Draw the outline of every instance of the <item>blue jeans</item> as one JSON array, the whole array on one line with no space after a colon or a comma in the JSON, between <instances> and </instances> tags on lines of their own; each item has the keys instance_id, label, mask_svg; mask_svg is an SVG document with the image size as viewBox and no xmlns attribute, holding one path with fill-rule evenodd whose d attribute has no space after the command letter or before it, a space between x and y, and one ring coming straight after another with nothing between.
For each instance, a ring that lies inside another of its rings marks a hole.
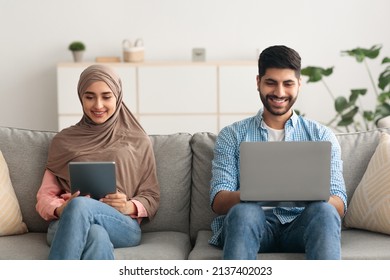
<instances>
[{"instance_id":1,"label":"blue jeans","mask_svg":"<svg viewBox=\"0 0 390 280\"><path fill-rule=\"evenodd\" d=\"M222 234L223 250L223 259L257 259L257 253L282 252L299 252L306 253L306 258L323 260L328 259L341 259L341 220L335 207L325 202L313 202L307 206L303 212L291 223L281 224L277 217L273 214L272 209L263 210L261 206L255 203L241 203L234 206L225 217Z\"/></svg>"},{"instance_id":2,"label":"blue jeans","mask_svg":"<svg viewBox=\"0 0 390 280\"><path fill-rule=\"evenodd\" d=\"M141 238L141 230L138 222L134 219L121 213L114 208L108 205L93 199L85 197L76 197L70 201L64 210L59 220L53 221L49 226L47 237L48 244L51 245L49 259L70 259L74 260L81 259L93 260L114 259L114 248L121 247L129 247L139 245Z\"/></svg>"}]
</instances>

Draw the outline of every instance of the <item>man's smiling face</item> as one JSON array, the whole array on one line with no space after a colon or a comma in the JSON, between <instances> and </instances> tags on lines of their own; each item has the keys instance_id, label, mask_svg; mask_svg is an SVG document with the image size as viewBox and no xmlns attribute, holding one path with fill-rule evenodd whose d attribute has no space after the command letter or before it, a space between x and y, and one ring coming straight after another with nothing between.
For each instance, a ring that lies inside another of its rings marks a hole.
<instances>
[{"instance_id":1,"label":"man's smiling face","mask_svg":"<svg viewBox=\"0 0 390 280\"><path fill-rule=\"evenodd\" d=\"M264 106L264 110L271 114L275 116L282 116L286 114L290 114L290 110L297 98L301 82L300 78L297 78L294 70L290 69L269 68L261 78L257 75L257 84L261 100Z\"/></svg>"}]
</instances>

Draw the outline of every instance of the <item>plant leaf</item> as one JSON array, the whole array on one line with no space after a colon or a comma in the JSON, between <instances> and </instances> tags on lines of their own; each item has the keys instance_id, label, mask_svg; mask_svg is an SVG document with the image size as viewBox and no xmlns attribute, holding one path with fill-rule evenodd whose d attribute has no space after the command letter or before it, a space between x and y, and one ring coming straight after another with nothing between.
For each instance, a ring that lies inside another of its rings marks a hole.
<instances>
[{"instance_id":1,"label":"plant leaf","mask_svg":"<svg viewBox=\"0 0 390 280\"><path fill-rule=\"evenodd\" d=\"M390 104L386 103L381 104L377 105L375 115L377 120L378 119L379 119L390 115Z\"/></svg>"},{"instance_id":2,"label":"plant leaf","mask_svg":"<svg viewBox=\"0 0 390 280\"><path fill-rule=\"evenodd\" d=\"M355 116L359 109L356 105L355 107L346 113L341 116L341 120L339 121L337 125L340 126L347 126L353 123L354 116Z\"/></svg>"},{"instance_id":3,"label":"plant leaf","mask_svg":"<svg viewBox=\"0 0 390 280\"><path fill-rule=\"evenodd\" d=\"M342 55L346 55L350 56L355 57L355 58L358 62L362 62L364 59L364 55L362 51L360 50L362 49L352 49L354 50L350 50L342 51L341 53Z\"/></svg>"},{"instance_id":4,"label":"plant leaf","mask_svg":"<svg viewBox=\"0 0 390 280\"><path fill-rule=\"evenodd\" d=\"M330 76L333 72L333 68L335 67L329 67L331 68L321 69L323 70L322 73L324 76Z\"/></svg>"},{"instance_id":5,"label":"plant leaf","mask_svg":"<svg viewBox=\"0 0 390 280\"><path fill-rule=\"evenodd\" d=\"M380 75L378 79L378 87L383 90L390 84L390 66L388 66Z\"/></svg>"},{"instance_id":6,"label":"plant leaf","mask_svg":"<svg viewBox=\"0 0 390 280\"><path fill-rule=\"evenodd\" d=\"M374 112L370 111L364 111L363 114L364 119L365 119L370 122L371 121L375 120L374 119L374 115L375 116Z\"/></svg>"},{"instance_id":7,"label":"plant leaf","mask_svg":"<svg viewBox=\"0 0 390 280\"><path fill-rule=\"evenodd\" d=\"M349 118L351 119L343 119L338 122L337 126L347 126L353 123L353 118Z\"/></svg>"},{"instance_id":8,"label":"plant leaf","mask_svg":"<svg viewBox=\"0 0 390 280\"><path fill-rule=\"evenodd\" d=\"M379 56L380 50L383 47L380 45L374 45L369 49L361 48L357 48L350 50L342 51L341 53L345 55L348 55L354 57L358 62L362 62L365 58L368 58L373 59Z\"/></svg>"},{"instance_id":9,"label":"plant leaf","mask_svg":"<svg viewBox=\"0 0 390 280\"><path fill-rule=\"evenodd\" d=\"M371 59L374 59L378 57L381 49L383 47L380 45L375 45L373 46L368 50L364 49L363 50L363 54L364 52L365 56Z\"/></svg>"},{"instance_id":10,"label":"plant leaf","mask_svg":"<svg viewBox=\"0 0 390 280\"><path fill-rule=\"evenodd\" d=\"M301 69L301 74L305 76L308 76L309 78L307 82L309 83L312 82L316 82L320 81L323 77L324 76L328 76L332 74L333 72L333 67L332 67L325 69L321 67L309 66L308 67Z\"/></svg>"},{"instance_id":11,"label":"plant leaf","mask_svg":"<svg viewBox=\"0 0 390 280\"><path fill-rule=\"evenodd\" d=\"M296 109L294 109L295 113L300 116L305 116L305 114L300 112L300 110Z\"/></svg>"},{"instance_id":12,"label":"plant leaf","mask_svg":"<svg viewBox=\"0 0 390 280\"><path fill-rule=\"evenodd\" d=\"M341 116L342 120L344 120L353 119L357 112L358 112L359 108L360 107L355 106L355 107L346 113Z\"/></svg>"},{"instance_id":13,"label":"plant leaf","mask_svg":"<svg viewBox=\"0 0 390 280\"><path fill-rule=\"evenodd\" d=\"M390 61L390 57L386 57L382 60L382 64L389 63Z\"/></svg>"},{"instance_id":14,"label":"plant leaf","mask_svg":"<svg viewBox=\"0 0 390 280\"><path fill-rule=\"evenodd\" d=\"M342 96L338 97L337 97L334 104L335 106L335 110L339 113L340 113L345 110L345 109L349 107L349 106L348 102L346 98Z\"/></svg>"},{"instance_id":15,"label":"plant leaf","mask_svg":"<svg viewBox=\"0 0 390 280\"><path fill-rule=\"evenodd\" d=\"M389 99L390 101L390 91L386 92L382 92L378 97L378 101L380 104L387 103L385 102Z\"/></svg>"},{"instance_id":16,"label":"plant leaf","mask_svg":"<svg viewBox=\"0 0 390 280\"><path fill-rule=\"evenodd\" d=\"M358 99L359 95L365 95L367 91L367 89L353 89L352 91L351 89L351 94L349 98L349 103L350 105L355 104L356 100Z\"/></svg>"}]
</instances>

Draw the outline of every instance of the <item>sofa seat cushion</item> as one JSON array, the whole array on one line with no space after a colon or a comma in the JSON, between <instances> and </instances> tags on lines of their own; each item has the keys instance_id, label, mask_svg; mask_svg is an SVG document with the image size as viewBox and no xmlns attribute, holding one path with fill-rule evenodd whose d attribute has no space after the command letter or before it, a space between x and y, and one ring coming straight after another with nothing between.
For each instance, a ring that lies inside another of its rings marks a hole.
<instances>
[{"instance_id":1,"label":"sofa seat cushion","mask_svg":"<svg viewBox=\"0 0 390 280\"><path fill-rule=\"evenodd\" d=\"M0 259L5 260L44 260L48 258L50 248L47 244L46 239L46 233L27 233L25 234L9 236L4 236L0 238L0 249L1 247Z\"/></svg>"},{"instance_id":2,"label":"sofa seat cushion","mask_svg":"<svg viewBox=\"0 0 390 280\"><path fill-rule=\"evenodd\" d=\"M203 230L198 233L195 245L188 258L191 260L222 260L222 249L208 244L208 240L211 238L212 232L208 230ZM296 259L301 260L305 258L305 254L301 253L263 253L258 255L258 259L273 260L283 260Z\"/></svg>"},{"instance_id":3,"label":"sofa seat cushion","mask_svg":"<svg viewBox=\"0 0 390 280\"><path fill-rule=\"evenodd\" d=\"M342 258L348 260L366 260L371 259L390 260L390 236L384 234L372 232L364 230L354 229L348 229L342 231Z\"/></svg>"},{"instance_id":4,"label":"sofa seat cushion","mask_svg":"<svg viewBox=\"0 0 390 280\"><path fill-rule=\"evenodd\" d=\"M351 260L381 259L386 260L390 259L390 238L388 235L361 230L354 229L342 230L342 259ZM195 245L188 258L194 260L207 260L209 259L218 260L222 258L222 250L209 244L208 241L211 238L212 232L205 230L204 231L200 231L197 237ZM258 259L274 260L305 259L305 254L297 253L263 253L258 255Z\"/></svg>"},{"instance_id":5,"label":"sofa seat cushion","mask_svg":"<svg viewBox=\"0 0 390 280\"><path fill-rule=\"evenodd\" d=\"M190 240L188 234L177 232L152 232L148 233L144 233L140 245L135 247L123 248L116 248L114 252L116 259L150 260L161 260L165 259L178 260L187 259L189 253L191 249ZM8 236L4 236L0 238L0 246L1 250L0 259L5 260L46 260L48 257L50 248L47 244L46 239L46 233L25 233L27 234Z\"/></svg>"},{"instance_id":6,"label":"sofa seat cushion","mask_svg":"<svg viewBox=\"0 0 390 280\"><path fill-rule=\"evenodd\" d=\"M143 233L142 237L141 244L135 247L125 248L118 248L114 251L116 259L131 260L184 260L188 258L188 255L191 249L191 245L189 235L181 232L171 232L167 231L165 232L151 232Z\"/></svg>"}]
</instances>

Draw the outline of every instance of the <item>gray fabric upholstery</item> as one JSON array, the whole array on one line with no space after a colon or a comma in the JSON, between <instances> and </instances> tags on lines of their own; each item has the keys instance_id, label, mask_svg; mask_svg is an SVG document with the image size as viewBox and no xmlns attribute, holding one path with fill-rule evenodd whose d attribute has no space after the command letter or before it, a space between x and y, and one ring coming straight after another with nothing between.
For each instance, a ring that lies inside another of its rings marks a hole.
<instances>
[{"instance_id":1,"label":"gray fabric upholstery","mask_svg":"<svg viewBox=\"0 0 390 280\"><path fill-rule=\"evenodd\" d=\"M342 152L343 168L344 168L343 173L345 181L347 192L349 202L364 173L373 154L379 142L380 134L381 131L385 131L389 132L389 129L382 129L384 130L379 130L367 132L362 132L338 134L336 135L340 144Z\"/></svg>"},{"instance_id":2,"label":"gray fabric upholstery","mask_svg":"<svg viewBox=\"0 0 390 280\"><path fill-rule=\"evenodd\" d=\"M43 260L47 259L49 252L49 247L46 242L46 233L30 232L22 235L6 236L0 237L0 259L5 260Z\"/></svg>"},{"instance_id":3,"label":"gray fabric upholstery","mask_svg":"<svg viewBox=\"0 0 390 280\"><path fill-rule=\"evenodd\" d=\"M185 233L189 233L189 216L191 188L191 180L192 154L190 146L191 134L178 134L155 136L150 136L153 144L157 167L157 174L160 187L160 206L156 215L153 220L142 224L142 230L146 232L157 231L177 231Z\"/></svg>"},{"instance_id":4,"label":"gray fabric upholstery","mask_svg":"<svg viewBox=\"0 0 390 280\"><path fill-rule=\"evenodd\" d=\"M212 234L211 231L203 230L198 233L198 235L195 246L188 257L188 259L193 260L220 260L222 257L222 250L207 243L210 238ZM302 253L267 253L265 254L258 254L258 259L275 260L304 259L305 255Z\"/></svg>"},{"instance_id":5,"label":"gray fabric upholstery","mask_svg":"<svg viewBox=\"0 0 390 280\"><path fill-rule=\"evenodd\" d=\"M12 128L0 128L0 149L2 152L9 168L11 181L20 205L24 220L30 232L46 232L48 224L38 214L35 210L36 196L38 190L41 184L47 158L47 154L51 139L55 134L51 132L43 132Z\"/></svg>"},{"instance_id":6,"label":"gray fabric upholstery","mask_svg":"<svg viewBox=\"0 0 390 280\"><path fill-rule=\"evenodd\" d=\"M342 230L342 259L349 260L385 259L390 259L390 254L389 250L390 246L390 236L383 234L354 229ZM222 250L207 243L211 236L211 231L200 231L195 245L188 258L195 260L221 259L222 255ZM267 253L265 254L258 254L258 259L274 260L305 259L305 254L293 253Z\"/></svg>"},{"instance_id":7,"label":"gray fabric upholstery","mask_svg":"<svg viewBox=\"0 0 390 280\"><path fill-rule=\"evenodd\" d=\"M209 231L212 219L216 216L211 209L209 203L209 194L211 174L211 162L213 158L213 149L216 137L216 135L209 133L195 133L191 140L191 144L193 155L192 187L191 202L191 212L190 217L191 221L190 225L191 231L191 239L194 244L198 231L208 229Z\"/></svg>"},{"instance_id":8,"label":"gray fabric upholstery","mask_svg":"<svg viewBox=\"0 0 390 280\"><path fill-rule=\"evenodd\" d=\"M178 260L187 259L190 251L192 247L189 238L188 234L179 232L169 231L160 231L158 232L151 232L143 233L141 243L139 246L128 248L121 248L115 249L115 258L118 259L143 260Z\"/></svg>"},{"instance_id":9,"label":"gray fabric upholstery","mask_svg":"<svg viewBox=\"0 0 390 280\"><path fill-rule=\"evenodd\" d=\"M342 231L342 259L351 260L364 260L375 259L390 260L390 236L388 235L378 233L355 229L348 229Z\"/></svg>"},{"instance_id":10,"label":"gray fabric upholstery","mask_svg":"<svg viewBox=\"0 0 390 280\"><path fill-rule=\"evenodd\" d=\"M151 135L157 166L157 173L161 189L160 207L154 219L142 224L143 234L141 244L135 247L115 249L115 255L117 259L213 259L220 259L223 251L207 243L211 235L210 224L215 215L209 205L209 195L214 143L216 138L215 134L204 132L192 135L184 133L168 135ZM0 259L46 259L49 251L46 239L47 223L35 212L36 194L40 185L45 167L48 149L55 132L36 131L14 128L0 127L0 148L9 167L11 180L22 211L23 219L29 230L27 234L0 237ZM344 174L349 202L362 177L379 141L380 131L390 132L390 128L366 132L337 134L341 146L344 165ZM366 231L344 228L342 232L342 259L390 259L390 236ZM305 254L259 254L260 259L305 259Z\"/></svg>"}]
</instances>

